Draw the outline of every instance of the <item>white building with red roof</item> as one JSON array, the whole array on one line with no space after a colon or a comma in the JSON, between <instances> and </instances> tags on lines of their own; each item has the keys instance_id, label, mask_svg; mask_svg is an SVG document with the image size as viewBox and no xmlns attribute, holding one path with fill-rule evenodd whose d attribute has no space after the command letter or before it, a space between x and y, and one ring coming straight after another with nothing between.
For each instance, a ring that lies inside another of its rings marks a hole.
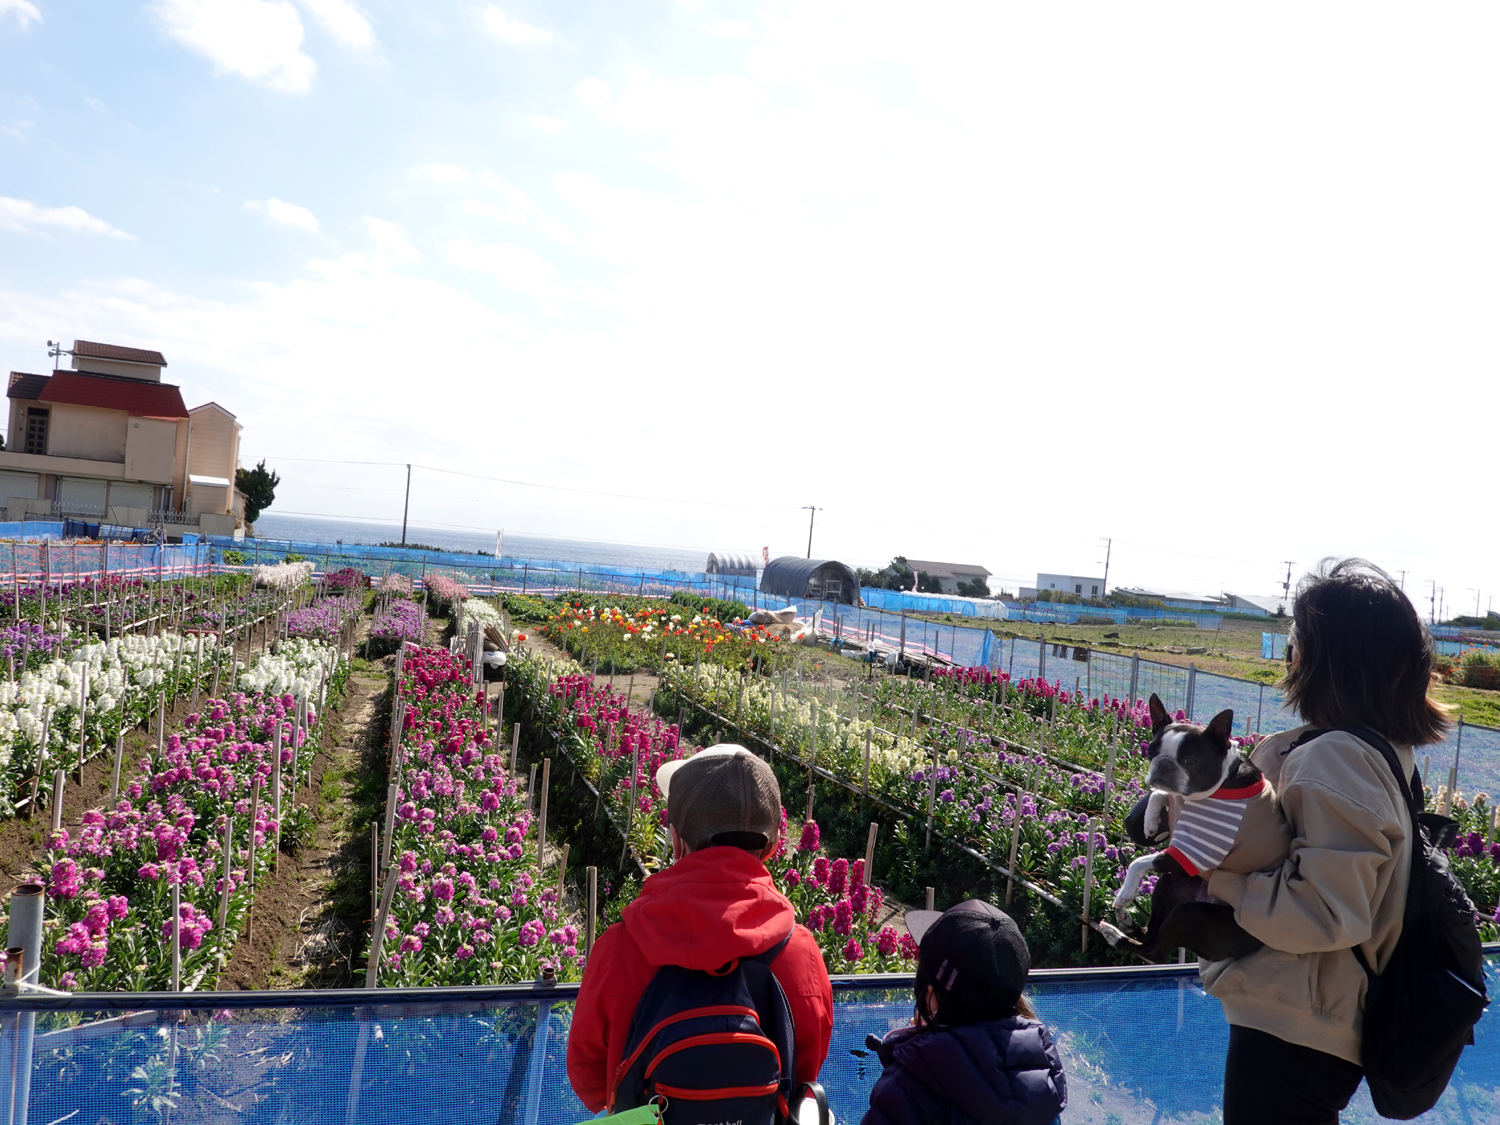
<instances>
[{"instance_id":1,"label":"white building with red roof","mask_svg":"<svg viewBox=\"0 0 1500 1125\"><path fill-rule=\"evenodd\" d=\"M161 352L76 340L70 354L72 367L45 375L11 371L7 394L10 404L6 448L0 455L0 503L7 519L70 518L140 527L164 523L168 531L231 535L243 530L243 500L233 485L238 465L241 425L230 412L213 402L187 409L179 386L162 380L167 362Z\"/></svg>"}]
</instances>

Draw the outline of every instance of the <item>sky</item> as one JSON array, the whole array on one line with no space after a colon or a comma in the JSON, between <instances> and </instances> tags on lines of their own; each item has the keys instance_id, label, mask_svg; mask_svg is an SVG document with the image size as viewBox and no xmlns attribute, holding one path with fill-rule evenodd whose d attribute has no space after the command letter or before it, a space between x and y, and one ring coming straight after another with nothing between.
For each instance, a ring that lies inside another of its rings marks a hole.
<instances>
[{"instance_id":1,"label":"sky","mask_svg":"<svg viewBox=\"0 0 1500 1125\"><path fill-rule=\"evenodd\" d=\"M0 0L0 370L46 371L46 340L82 338L162 350L190 405L217 400L244 422L242 462L266 461L282 475L273 511L399 521L409 462L413 523L774 554L804 554L812 504L815 554L876 566L894 555L985 564L1011 590L1040 571L1099 574L1110 539L1110 585L1271 594L1328 555L1362 554L1397 574L1420 601L1439 585L1451 610L1500 593L1500 531L1483 478L1496 407L1500 72L1492 65L1500 14L1492 5L846 3L655 0L570 3L347 0L159 0L103 4Z\"/></svg>"}]
</instances>

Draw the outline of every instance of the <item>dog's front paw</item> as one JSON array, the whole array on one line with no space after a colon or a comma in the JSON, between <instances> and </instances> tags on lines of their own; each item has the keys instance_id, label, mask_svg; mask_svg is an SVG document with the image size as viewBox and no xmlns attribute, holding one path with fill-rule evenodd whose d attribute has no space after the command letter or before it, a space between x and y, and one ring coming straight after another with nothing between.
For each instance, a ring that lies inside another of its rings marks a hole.
<instances>
[{"instance_id":1,"label":"dog's front paw","mask_svg":"<svg viewBox=\"0 0 1500 1125\"><path fill-rule=\"evenodd\" d=\"M1106 921L1100 921L1098 925L1098 931L1112 948L1123 945L1130 946L1140 945L1137 941L1126 933Z\"/></svg>"}]
</instances>

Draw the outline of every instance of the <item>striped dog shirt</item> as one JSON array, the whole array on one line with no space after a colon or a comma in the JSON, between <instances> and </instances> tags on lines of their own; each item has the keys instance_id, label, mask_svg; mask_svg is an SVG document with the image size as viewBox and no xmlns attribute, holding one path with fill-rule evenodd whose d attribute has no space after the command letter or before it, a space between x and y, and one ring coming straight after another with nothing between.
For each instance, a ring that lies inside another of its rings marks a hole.
<instances>
[{"instance_id":1,"label":"striped dog shirt","mask_svg":"<svg viewBox=\"0 0 1500 1125\"><path fill-rule=\"evenodd\" d=\"M1274 791L1264 777L1252 785L1233 789L1223 787L1201 800L1183 801L1172 828L1171 841L1167 851L1191 877L1219 868L1245 873L1273 869L1283 863L1290 850L1290 832L1275 802Z\"/></svg>"}]
</instances>

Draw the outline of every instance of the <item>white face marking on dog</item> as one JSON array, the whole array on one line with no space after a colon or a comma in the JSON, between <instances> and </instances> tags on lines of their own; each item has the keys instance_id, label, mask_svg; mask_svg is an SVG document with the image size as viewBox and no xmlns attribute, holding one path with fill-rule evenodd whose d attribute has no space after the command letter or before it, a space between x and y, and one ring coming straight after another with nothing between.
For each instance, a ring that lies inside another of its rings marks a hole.
<instances>
[{"instance_id":1,"label":"white face marking on dog","mask_svg":"<svg viewBox=\"0 0 1500 1125\"><path fill-rule=\"evenodd\" d=\"M1168 731L1162 736L1161 745L1158 756L1176 760L1178 748L1186 733L1181 731Z\"/></svg>"}]
</instances>

